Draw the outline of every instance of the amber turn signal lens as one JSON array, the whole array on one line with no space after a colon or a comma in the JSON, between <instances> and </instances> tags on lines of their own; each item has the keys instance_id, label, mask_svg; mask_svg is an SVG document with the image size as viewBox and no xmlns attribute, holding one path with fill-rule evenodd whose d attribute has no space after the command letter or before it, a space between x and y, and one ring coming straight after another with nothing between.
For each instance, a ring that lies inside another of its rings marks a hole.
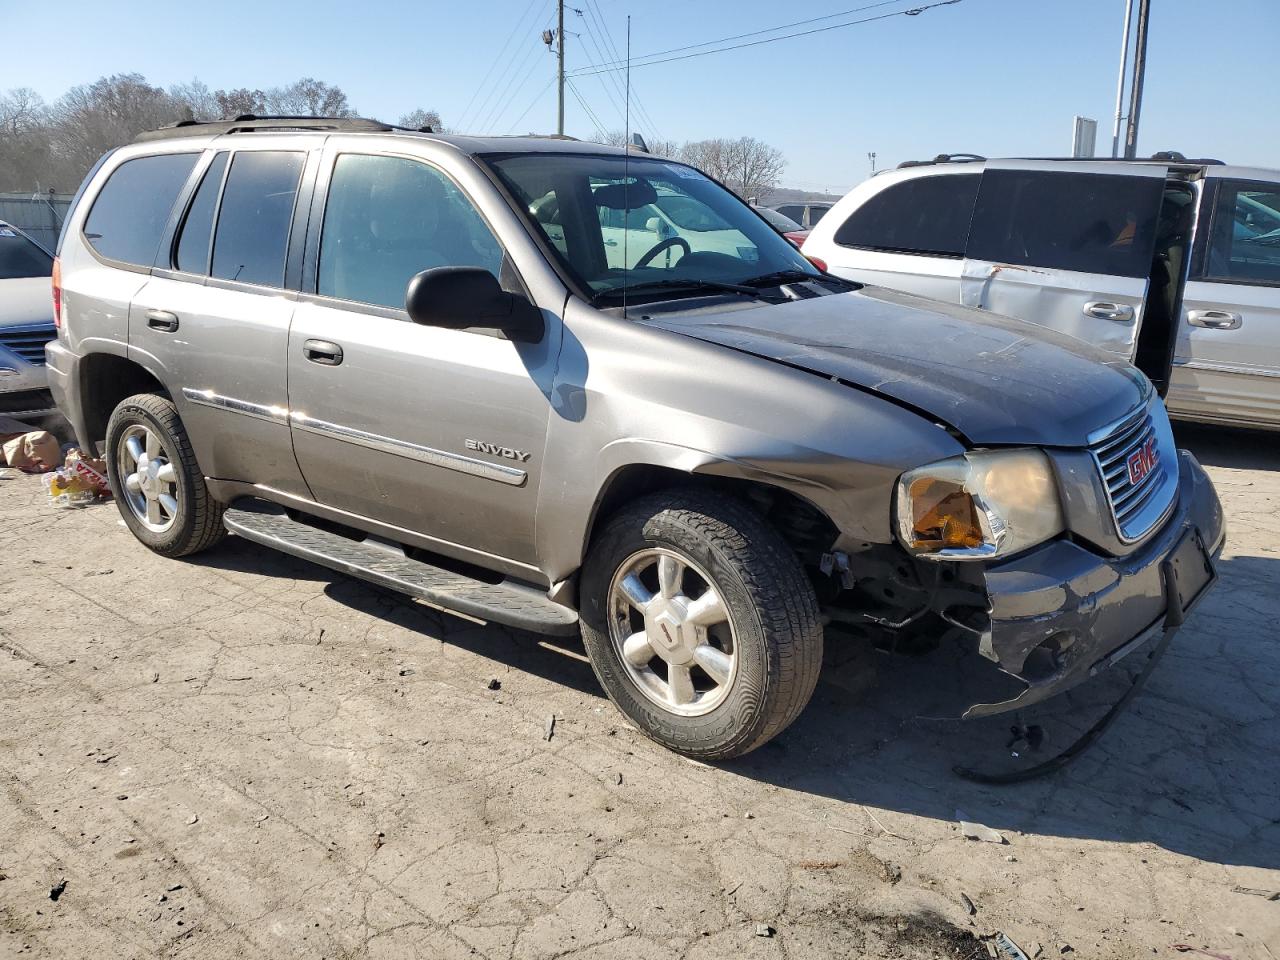
<instances>
[{"instance_id":1,"label":"amber turn signal lens","mask_svg":"<svg viewBox=\"0 0 1280 960\"><path fill-rule=\"evenodd\" d=\"M956 483L929 477L921 477L912 482L909 489L912 514L910 530L914 548L932 550L959 548L969 549L983 546L984 537L973 498Z\"/></svg>"}]
</instances>

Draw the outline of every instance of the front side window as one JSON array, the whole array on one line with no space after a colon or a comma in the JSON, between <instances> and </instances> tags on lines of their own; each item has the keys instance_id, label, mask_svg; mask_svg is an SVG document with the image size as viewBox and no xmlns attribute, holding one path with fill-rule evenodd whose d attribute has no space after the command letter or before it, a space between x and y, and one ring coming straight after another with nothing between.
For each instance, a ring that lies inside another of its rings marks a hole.
<instances>
[{"instance_id":1,"label":"front side window","mask_svg":"<svg viewBox=\"0 0 1280 960\"><path fill-rule=\"evenodd\" d=\"M331 179L320 238L317 291L322 296L403 309L408 281L420 271L443 266L469 266L482 268L499 277L503 255L502 248L469 199L443 173L420 161L397 157L344 154L337 158Z\"/></svg>"},{"instance_id":2,"label":"front side window","mask_svg":"<svg viewBox=\"0 0 1280 960\"><path fill-rule=\"evenodd\" d=\"M1242 283L1280 284L1280 184L1228 180L1221 185L1213 217L1205 271L1208 278Z\"/></svg>"},{"instance_id":3,"label":"front side window","mask_svg":"<svg viewBox=\"0 0 1280 960\"><path fill-rule=\"evenodd\" d=\"M209 270L209 257L217 202L220 194L228 157L228 152L219 152L203 177L189 208L179 239L175 260L176 269L206 275Z\"/></svg>"},{"instance_id":4,"label":"front side window","mask_svg":"<svg viewBox=\"0 0 1280 960\"><path fill-rule=\"evenodd\" d=\"M671 288L712 283L737 284L780 273L822 276L803 256L738 198L691 167L655 159L549 153L489 158L489 163L557 253L564 267L580 287L592 291L597 299L618 296L624 287Z\"/></svg>"},{"instance_id":5,"label":"front side window","mask_svg":"<svg viewBox=\"0 0 1280 960\"><path fill-rule=\"evenodd\" d=\"M84 226L84 234L93 249L105 257L131 264L150 267L154 264L164 230L176 199L194 167L199 154L185 153L141 157L126 161L113 171L95 199Z\"/></svg>"},{"instance_id":6,"label":"front side window","mask_svg":"<svg viewBox=\"0 0 1280 960\"><path fill-rule=\"evenodd\" d=\"M966 252L968 257L985 261L1145 279L1151 273L1157 224L1165 183L1161 177L1009 170L987 170L982 177Z\"/></svg>"},{"instance_id":7,"label":"front side window","mask_svg":"<svg viewBox=\"0 0 1280 960\"><path fill-rule=\"evenodd\" d=\"M305 154L300 152L246 151L235 153L223 189L214 236L211 276L221 279L271 286L283 285L291 222Z\"/></svg>"},{"instance_id":8,"label":"front side window","mask_svg":"<svg viewBox=\"0 0 1280 960\"><path fill-rule=\"evenodd\" d=\"M0 222L0 280L26 278L49 277L52 272L52 258L34 242Z\"/></svg>"},{"instance_id":9,"label":"front side window","mask_svg":"<svg viewBox=\"0 0 1280 960\"><path fill-rule=\"evenodd\" d=\"M834 235L835 242L840 245L891 252L958 258L963 257L981 174L974 173L914 177L892 185L875 194L851 213Z\"/></svg>"}]
</instances>

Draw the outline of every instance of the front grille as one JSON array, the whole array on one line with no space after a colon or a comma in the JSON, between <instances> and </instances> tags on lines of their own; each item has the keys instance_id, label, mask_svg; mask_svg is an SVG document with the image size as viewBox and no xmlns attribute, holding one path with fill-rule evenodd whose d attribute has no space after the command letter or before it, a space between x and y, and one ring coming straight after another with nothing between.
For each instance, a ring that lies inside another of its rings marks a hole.
<instances>
[{"instance_id":1,"label":"front grille","mask_svg":"<svg viewBox=\"0 0 1280 960\"><path fill-rule=\"evenodd\" d=\"M36 365L45 365L45 344L56 338L56 330L53 324L42 324L15 328L0 328L0 346L15 354L27 362Z\"/></svg>"},{"instance_id":2,"label":"front grille","mask_svg":"<svg viewBox=\"0 0 1280 960\"><path fill-rule=\"evenodd\" d=\"M1123 541L1132 542L1143 537L1164 517L1172 501L1177 485L1177 454L1168 425L1167 417L1157 404L1156 408L1144 407L1112 428L1089 446L1101 474L1117 528Z\"/></svg>"},{"instance_id":3,"label":"front grille","mask_svg":"<svg viewBox=\"0 0 1280 960\"><path fill-rule=\"evenodd\" d=\"M0 391L0 414L15 414L45 412L54 408L54 401L50 390L38 389L4 393Z\"/></svg>"}]
</instances>

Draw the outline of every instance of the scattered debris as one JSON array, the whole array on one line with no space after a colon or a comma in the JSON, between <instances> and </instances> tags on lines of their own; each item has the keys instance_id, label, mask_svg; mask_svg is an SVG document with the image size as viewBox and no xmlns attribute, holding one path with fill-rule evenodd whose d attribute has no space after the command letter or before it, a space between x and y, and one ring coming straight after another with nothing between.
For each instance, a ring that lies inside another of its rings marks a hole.
<instances>
[{"instance_id":1,"label":"scattered debris","mask_svg":"<svg viewBox=\"0 0 1280 960\"><path fill-rule=\"evenodd\" d=\"M196 824L199 820L199 816L193 813L186 821L186 825L192 825Z\"/></svg>"},{"instance_id":2,"label":"scattered debris","mask_svg":"<svg viewBox=\"0 0 1280 960\"><path fill-rule=\"evenodd\" d=\"M123 801L129 799L128 794L121 794L116 796L117 801Z\"/></svg>"},{"instance_id":3,"label":"scattered debris","mask_svg":"<svg viewBox=\"0 0 1280 960\"><path fill-rule=\"evenodd\" d=\"M962 905L970 916L975 915L977 911L976 907L970 897L962 891L959 894L959 898Z\"/></svg>"},{"instance_id":4,"label":"scattered debris","mask_svg":"<svg viewBox=\"0 0 1280 960\"><path fill-rule=\"evenodd\" d=\"M1280 891L1271 890L1247 887L1237 885L1232 888L1232 892L1242 894L1257 896L1261 897L1269 901L1280 901Z\"/></svg>"},{"instance_id":5,"label":"scattered debris","mask_svg":"<svg viewBox=\"0 0 1280 960\"><path fill-rule=\"evenodd\" d=\"M799 869L817 871L827 871L836 869L841 865L840 861L832 860L802 860L797 863Z\"/></svg>"},{"instance_id":6,"label":"scattered debris","mask_svg":"<svg viewBox=\"0 0 1280 960\"><path fill-rule=\"evenodd\" d=\"M1230 955L1198 948L1187 944L1171 944L1171 948L1176 951L1182 953L1196 953L1219 960L1233 960Z\"/></svg>"},{"instance_id":7,"label":"scattered debris","mask_svg":"<svg viewBox=\"0 0 1280 960\"><path fill-rule=\"evenodd\" d=\"M104 764L115 758L118 755L114 754L109 755L104 755L99 757L95 759L95 763Z\"/></svg>"},{"instance_id":8,"label":"scattered debris","mask_svg":"<svg viewBox=\"0 0 1280 960\"><path fill-rule=\"evenodd\" d=\"M1011 960L1029 960L1027 954L1012 939L1002 932L997 932L994 939L994 943L997 949L997 956L1007 957Z\"/></svg>"},{"instance_id":9,"label":"scattered debris","mask_svg":"<svg viewBox=\"0 0 1280 960\"><path fill-rule=\"evenodd\" d=\"M502 686L501 681L496 678L491 678L487 684L487 689L493 691L500 690Z\"/></svg>"},{"instance_id":10,"label":"scattered debris","mask_svg":"<svg viewBox=\"0 0 1280 960\"><path fill-rule=\"evenodd\" d=\"M417 672L412 668L403 668L399 670L398 675L401 677L412 676Z\"/></svg>"},{"instance_id":11,"label":"scattered debris","mask_svg":"<svg viewBox=\"0 0 1280 960\"><path fill-rule=\"evenodd\" d=\"M256 823L261 823L269 819L270 814L264 813L256 817L255 820Z\"/></svg>"},{"instance_id":12,"label":"scattered debris","mask_svg":"<svg viewBox=\"0 0 1280 960\"><path fill-rule=\"evenodd\" d=\"M623 775L620 771L615 774L615 784L620 786L623 782Z\"/></svg>"},{"instance_id":13,"label":"scattered debris","mask_svg":"<svg viewBox=\"0 0 1280 960\"><path fill-rule=\"evenodd\" d=\"M67 886L67 880L62 878L50 888L49 899L54 902L58 901L65 890Z\"/></svg>"},{"instance_id":14,"label":"scattered debris","mask_svg":"<svg viewBox=\"0 0 1280 960\"><path fill-rule=\"evenodd\" d=\"M1006 840L1000 833L982 824L969 820L967 814L957 808L955 815L962 833L966 838L976 840L998 844L1005 844Z\"/></svg>"},{"instance_id":15,"label":"scattered debris","mask_svg":"<svg viewBox=\"0 0 1280 960\"><path fill-rule=\"evenodd\" d=\"M183 885L179 883L168 886L166 889L167 892L175 892L183 889Z\"/></svg>"},{"instance_id":16,"label":"scattered debris","mask_svg":"<svg viewBox=\"0 0 1280 960\"><path fill-rule=\"evenodd\" d=\"M385 843L385 832L379 831L376 836L374 843L374 847L375 851L381 848Z\"/></svg>"},{"instance_id":17,"label":"scattered debris","mask_svg":"<svg viewBox=\"0 0 1280 960\"><path fill-rule=\"evenodd\" d=\"M751 811L744 812L744 819L750 820L754 819L754 815Z\"/></svg>"},{"instance_id":18,"label":"scattered debris","mask_svg":"<svg viewBox=\"0 0 1280 960\"><path fill-rule=\"evenodd\" d=\"M150 682L155 683L159 681L160 677L160 672L152 670L150 674Z\"/></svg>"},{"instance_id":19,"label":"scattered debris","mask_svg":"<svg viewBox=\"0 0 1280 960\"><path fill-rule=\"evenodd\" d=\"M900 866L895 863L886 861L881 863L880 874L881 879L891 885L897 884L902 879L902 871Z\"/></svg>"},{"instance_id":20,"label":"scattered debris","mask_svg":"<svg viewBox=\"0 0 1280 960\"><path fill-rule=\"evenodd\" d=\"M1059 953L1064 955L1069 953L1074 952L1074 947L1069 943L1063 942L1059 944Z\"/></svg>"},{"instance_id":21,"label":"scattered debris","mask_svg":"<svg viewBox=\"0 0 1280 960\"><path fill-rule=\"evenodd\" d=\"M862 807L862 812L871 818L871 822L875 824L886 837L896 837L900 840L908 839L899 833L895 833L878 820L876 819L876 815L870 811L865 803L861 803L857 805Z\"/></svg>"},{"instance_id":22,"label":"scattered debris","mask_svg":"<svg viewBox=\"0 0 1280 960\"><path fill-rule=\"evenodd\" d=\"M771 926L764 923L756 923L754 932L756 937L769 938L773 937L777 931Z\"/></svg>"},{"instance_id":23,"label":"scattered debris","mask_svg":"<svg viewBox=\"0 0 1280 960\"><path fill-rule=\"evenodd\" d=\"M551 740L555 731L556 718L554 714L550 714L547 718L544 730L543 739L547 741Z\"/></svg>"},{"instance_id":24,"label":"scattered debris","mask_svg":"<svg viewBox=\"0 0 1280 960\"><path fill-rule=\"evenodd\" d=\"M9 466L27 473L44 473L54 470L62 460L61 450L56 438L46 431L32 431L6 439L0 449L0 460Z\"/></svg>"},{"instance_id":25,"label":"scattered debris","mask_svg":"<svg viewBox=\"0 0 1280 960\"><path fill-rule=\"evenodd\" d=\"M1042 945L1038 942L1033 942L1031 946L1031 958L1034 960L1042 955L1044 951Z\"/></svg>"}]
</instances>

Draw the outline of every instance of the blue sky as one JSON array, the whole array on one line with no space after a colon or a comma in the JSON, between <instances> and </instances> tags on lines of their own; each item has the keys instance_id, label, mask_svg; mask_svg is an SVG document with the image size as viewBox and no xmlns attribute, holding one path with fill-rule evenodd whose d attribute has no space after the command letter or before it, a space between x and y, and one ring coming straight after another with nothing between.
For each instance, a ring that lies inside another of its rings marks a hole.
<instances>
[{"instance_id":1,"label":"blue sky","mask_svg":"<svg viewBox=\"0 0 1280 960\"><path fill-rule=\"evenodd\" d=\"M841 191L867 176L869 150L881 167L942 152L1060 155L1069 151L1073 114L1099 119L1099 150L1109 149L1124 0L964 0L951 6L726 53L634 69L633 90L650 120L639 126L674 140L753 134L784 150L788 162L784 185ZM196 16L172 0L62 1L54 25L40 3L2 1L0 19L10 40L0 61L0 89L29 85L51 101L68 87L116 72L138 71L162 86L198 77L213 87L269 87L308 75L340 85L361 113L390 120L417 106L439 109L446 122L479 132L552 132L555 123L554 62L537 36L549 20L554 0L475 0L465 3L424 0L221 0ZM1264 166L1280 166L1280 118L1271 77L1280 30L1280 4L1273 0L1155 0L1139 149L1145 153L1164 148ZM594 0L620 49L630 15L634 56L864 6L873 0L830 0L785 3L751 0ZM598 76L578 78L575 88L605 128L621 128L618 93ZM595 20L567 14L569 70L601 60ZM571 92L567 97L567 133L590 139L596 126ZM929 0L902 0L825 24L921 5ZM590 0L569 1L590 14Z\"/></svg>"}]
</instances>

